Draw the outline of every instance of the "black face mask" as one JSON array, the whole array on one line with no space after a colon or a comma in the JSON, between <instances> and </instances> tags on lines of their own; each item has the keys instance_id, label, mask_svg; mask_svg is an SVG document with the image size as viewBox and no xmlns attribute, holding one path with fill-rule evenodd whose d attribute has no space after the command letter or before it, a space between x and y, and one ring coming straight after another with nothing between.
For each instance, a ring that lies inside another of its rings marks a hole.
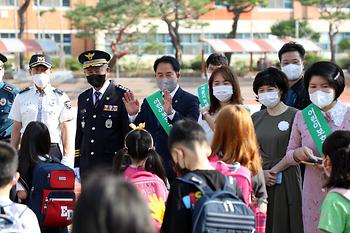
<instances>
[{"instance_id":1,"label":"black face mask","mask_svg":"<svg viewBox=\"0 0 350 233\"><path fill-rule=\"evenodd\" d=\"M179 164L177 163L175 163L174 166L175 173L179 176L185 175L186 174L190 172L190 170L186 168L181 168Z\"/></svg>"},{"instance_id":2,"label":"black face mask","mask_svg":"<svg viewBox=\"0 0 350 233\"><path fill-rule=\"evenodd\" d=\"M101 75L97 74L93 74L93 75L86 76L88 83L92 86L96 88L100 88L104 84L106 76L106 74Z\"/></svg>"}]
</instances>

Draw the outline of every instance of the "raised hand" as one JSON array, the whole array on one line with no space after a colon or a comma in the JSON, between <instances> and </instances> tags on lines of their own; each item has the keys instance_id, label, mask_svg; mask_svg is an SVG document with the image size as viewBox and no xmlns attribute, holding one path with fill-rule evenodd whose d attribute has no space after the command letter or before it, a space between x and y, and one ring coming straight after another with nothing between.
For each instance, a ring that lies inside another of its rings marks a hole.
<instances>
[{"instance_id":1,"label":"raised hand","mask_svg":"<svg viewBox=\"0 0 350 233\"><path fill-rule=\"evenodd\" d=\"M138 113L140 108L140 106L139 101L135 98L133 93L132 92L128 92L124 93L124 95L123 100L127 113L132 116Z\"/></svg>"},{"instance_id":2,"label":"raised hand","mask_svg":"<svg viewBox=\"0 0 350 233\"><path fill-rule=\"evenodd\" d=\"M171 114L173 110L172 107L172 98L169 91L167 90L165 90L164 93L164 97L162 99L162 104L165 112L169 115Z\"/></svg>"}]
</instances>

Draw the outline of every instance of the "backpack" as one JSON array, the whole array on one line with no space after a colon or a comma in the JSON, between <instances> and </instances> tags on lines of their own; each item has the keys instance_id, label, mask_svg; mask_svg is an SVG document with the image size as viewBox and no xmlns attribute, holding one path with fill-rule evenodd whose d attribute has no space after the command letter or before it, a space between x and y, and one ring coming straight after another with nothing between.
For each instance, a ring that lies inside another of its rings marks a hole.
<instances>
[{"instance_id":1,"label":"backpack","mask_svg":"<svg viewBox=\"0 0 350 233\"><path fill-rule=\"evenodd\" d=\"M0 215L0 232L3 233L24 233L26 232L21 222L21 217L28 207L27 207L18 215L17 216L11 215L5 212L4 207L6 206L1 206L0 209L1 210Z\"/></svg>"},{"instance_id":2,"label":"backpack","mask_svg":"<svg viewBox=\"0 0 350 233\"><path fill-rule=\"evenodd\" d=\"M146 204L151 208L149 205L153 203L150 202L154 201L154 194L158 199L163 198L162 199L164 203L164 209L165 207L165 203L167 199L168 193L167 187L166 186L163 180L161 179L156 175L150 172L146 171L138 171L128 176L127 175L127 180L133 184L141 193L144 198ZM153 216L154 223L157 229L161 229L160 228L162 221L154 217Z\"/></svg>"},{"instance_id":3,"label":"backpack","mask_svg":"<svg viewBox=\"0 0 350 233\"><path fill-rule=\"evenodd\" d=\"M176 178L183 182L194 185L202 194L201 198L196 202L192 208L192 233L205 233L210 232L221 233L250 233L255 232L255 220L253 211L237 196L237 182L230 177L225 177L225 184L223 188L219 190L212 190L201 177L193 173L189 173L184 176Z\"/></svg>"},{"instance_id":4,"label":"backpack","mask_svg":"<svg viewBox=\"0 0 350 233\"><path fill-rule=\"evenodd\" d=\"M75 180L75 175L73 170L57 161L56 159L49 157L47 162L38 163L34 166L32 182L32 188L30 192L28 204L29 208L35 213L38 219L40 226L47 227L60 227L67 226L72 223L73 209L75 202L75 194L74 190Z\"/></svg>"}]
</instances>

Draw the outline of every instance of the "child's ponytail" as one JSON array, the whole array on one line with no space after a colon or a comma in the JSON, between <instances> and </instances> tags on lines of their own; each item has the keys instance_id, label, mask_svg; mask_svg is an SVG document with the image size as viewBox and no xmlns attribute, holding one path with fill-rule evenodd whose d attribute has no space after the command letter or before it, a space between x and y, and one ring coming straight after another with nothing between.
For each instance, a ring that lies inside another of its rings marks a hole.
<instances>
[{"instance_id":1,"label":"child's ponytail","mask_svg":"<svg viewBox=\"0 0 350 233\"><path fill-rule=\"evenodd\" d=\"M131 161L127 148L121 148L113 158L113 164L112 169L113 173L117 175L122 174L131 163Z\"/></svg>"},{"instance_id":2,"label":"child's ponytail","mask_svg":"<svg viewBox=\"0 0 350 233\"><path fill-rule=\"evenodd\" d=\"M163 164L162 159L158 153L152 148L151 147L148 151L146 160L145 165L145 170L147 171L155 174L164 181L165 184L167 184L166 172L165 171Z\"/></svg>"}]
</instances>

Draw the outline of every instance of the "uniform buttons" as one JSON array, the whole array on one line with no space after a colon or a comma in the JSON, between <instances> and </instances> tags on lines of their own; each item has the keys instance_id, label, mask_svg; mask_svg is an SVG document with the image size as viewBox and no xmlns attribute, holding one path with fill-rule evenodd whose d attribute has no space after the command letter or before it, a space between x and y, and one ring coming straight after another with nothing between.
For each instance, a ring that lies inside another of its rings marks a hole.
<instances>
[{"instance_id":1,"label":"uniform buttons","mask_svg":"<svg viewBox=\"0 0 350 233\"><path fill-rule=\"evenodd\" d=\"M95 127L92 127L93 132L95 129Z\"/></svg>"},{"instance_id":2,"label":"uniform buttons","mask_svg":"<svg viewBox=\"0 0 350 233\"><path fill-rule=\"evenodd\" d=\"M4 110L1 110L1 112L4 112Z\"/></svg>"},{"instance_id":3,"label":"uniform buttons","mask_svg":"<svg viewBox=\"0 0 350 233\"><path fill-rule=\"evenodd\" d=\"M89 153L92 155L94 155L94 152Z\"/></svg>"},{"instance_id":4,"label":"uniform buttons","mask_svg":"<svg viewBox=\"0 0 350 233\"><path fill-rule=\"evenodd\" d=\"M91 143L94 143L94 140L92 138Z\"/></svg>"},{"instance_id":5,"label":"uniform buttons","mask_svg":"<svg viewBox=\"0 0 350 233\"><path fill-rule=\"evenodd\" d=\"M96 118L96 115L93 115L93 118Z\"/></svg>"}]
</instances>

